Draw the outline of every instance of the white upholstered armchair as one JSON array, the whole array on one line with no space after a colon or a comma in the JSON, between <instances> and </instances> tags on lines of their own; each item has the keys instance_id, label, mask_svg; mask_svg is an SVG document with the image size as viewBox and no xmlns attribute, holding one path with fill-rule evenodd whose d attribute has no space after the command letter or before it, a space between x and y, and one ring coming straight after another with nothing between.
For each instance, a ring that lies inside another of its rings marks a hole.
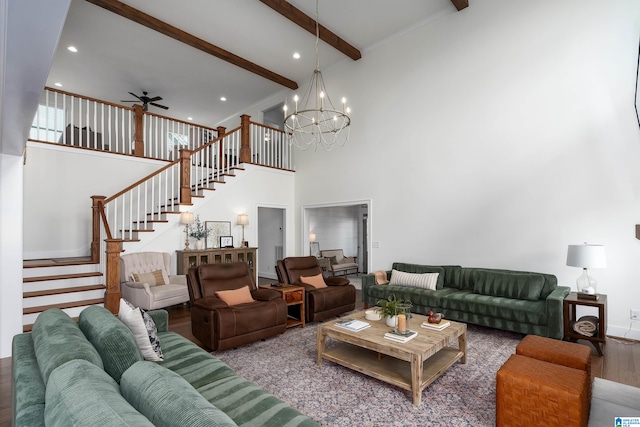
<instances>
[{"instance_id":1,"label":"white upholstered armchair","mask_svg":"<svg viewBox=\"0 0 640 427\"><path fill-rule=\"evenodd\" d=\"M148 310L161 308L190 301L185 275L169 275L170 269L170 254L159 252L139 252L121 256L121 296L136 306Z\"/></svg>"}]
</instances>

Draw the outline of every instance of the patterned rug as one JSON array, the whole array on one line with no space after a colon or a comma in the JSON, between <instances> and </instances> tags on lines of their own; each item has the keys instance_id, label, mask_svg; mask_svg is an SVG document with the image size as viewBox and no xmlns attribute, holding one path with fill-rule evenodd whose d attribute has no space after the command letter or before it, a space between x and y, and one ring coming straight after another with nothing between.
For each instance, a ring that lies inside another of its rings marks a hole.
<instances>
[{"instance_id":1,"label":"patterned rug","mask_svg":"<svg viewBox=\"0 0 640 427\"><path fill-rule=\"evenodd\" d=\"M487 427L495 425L495 377L498 369L514 351L523 335L468 324L467 341L467 364L456 363L441 377L423 391L422 404L418 407L413 406L410 392L369 377L327 361L320 366L316 365L316 322L304 328L294 328L279 336L235 349L213 353L242 376L252 381L324 426L378 426Z\"/></svg>"}]
</instances>

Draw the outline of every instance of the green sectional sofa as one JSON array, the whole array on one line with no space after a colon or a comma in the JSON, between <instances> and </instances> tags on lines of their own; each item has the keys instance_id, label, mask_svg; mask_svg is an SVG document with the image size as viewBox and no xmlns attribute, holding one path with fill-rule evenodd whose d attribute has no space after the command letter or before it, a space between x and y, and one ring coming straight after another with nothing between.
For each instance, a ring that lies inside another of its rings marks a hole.
<instances>
[{"instance_id":1,"label":"green sectional sofa","mask_svg":"<svg viewBox=\"0 0 640 427\"><path fill-rule=\"evenodd\" d=\"M235 374L230 367L180 335L168 331L168 314L165 310L148 311L156 324L164 358L161 362L145 362L132 334L125 324L103 307L93 306L81 312L78 324L60 309L52 309L42 313L34 324L32 332L16 335L13 340L12 357L12 406L13 426L171 426L319 426L315 422L251 382Z\"/></svg>"},{"instance_id":2,"label":"green sectional sofa","mask_svg":"<svg viewBox=\"0 0 640 427\"><path fill-rule=\"evenodd\" d=\"M527 334L531 334L559 339L563 339L563 300L570 293L570 288L565 286L557 286L557 279L554 275L517 271L477 268L467 268L459 266L430 266L395 262L391 269L413 274L438 273L435 290L398 284L377 285L374 274L362 276L362 299L365 304L374 307L379 299L385 299L393 293L398 298L411 300L413 312L425 314L430 311L443 313L444 318ZM392 271L387 271L387 279L391 279Z\"/></svg>"}]
</instances>

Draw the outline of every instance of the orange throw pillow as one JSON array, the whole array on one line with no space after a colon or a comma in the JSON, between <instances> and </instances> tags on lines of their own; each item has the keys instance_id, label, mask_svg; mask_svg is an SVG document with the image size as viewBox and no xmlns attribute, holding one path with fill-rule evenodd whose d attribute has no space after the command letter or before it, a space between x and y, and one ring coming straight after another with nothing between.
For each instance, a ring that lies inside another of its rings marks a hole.
<instances>
[{"instance_id":1,"label":"orange throw pillow","mask_svg":"<svg viewBox=\"0 0 640 427\"><path fill-rule=\"evenodd\" d=\"M249 286L244 286L244 287L237 289L222 291L218 291L214 294L230 306L251 302L255 301L250 293Z\"/></svg>"},{"instance_id":2,"label":"orange throw pillow","mask_svg":"<svg viewBox=\"0 0 640 427\"><path fill-rule=\"evenodd\" d=\"M323 288L327 287L322 274L319 274L315 276L301 276L300 279L303 283L313 286L316 288Z\"/></svg>"}]
</instances>

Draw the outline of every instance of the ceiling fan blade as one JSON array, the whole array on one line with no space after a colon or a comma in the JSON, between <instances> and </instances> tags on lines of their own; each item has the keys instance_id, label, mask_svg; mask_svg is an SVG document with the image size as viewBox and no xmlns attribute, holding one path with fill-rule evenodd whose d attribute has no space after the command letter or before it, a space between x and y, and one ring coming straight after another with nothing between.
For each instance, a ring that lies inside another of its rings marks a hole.
<instances>
[{"instance_id":1,"label":"ceiling fan blade","mask_svg":"<svg viewBox=\"0 0 640 427\"><path fill-rule=\"evenodd\" d=\"M128 102L126 103L132 102L136 103L137 102L141 102L138 100L120 100L120 102Z\"/></svg>"},{"instance_id":2,"label":"ceiling fan blade","mask_svg":"<svg viewBox=\"0 0 640 427\"><path fill-rule=\"evenodd\" d=\"M163 99L163 98L159 96L155 96L157 97L151 98L147 101L152 102L158 101Z\"/></svg>"},{"instance_id":3,"label":"ceiling fan blade","mask_svg":"<svg viewBox=\"0 0 640 427\"><path fill-rule=\"evenodd\" d=\"M152 105L159 108L167 110L169 109L169 107L152 102L150 102L150 105Z\"/></svg>"},{"instance_id":4,"label":"ceiling fan blade","mask_svg":"<svg viewBox=\"0 0 640 427\"><path fill-rule=\"evenodd\" d=\"M129 94L140 100L142 99L137 95L132 92L128 92Z\"/></svg>"}]
</instances>

